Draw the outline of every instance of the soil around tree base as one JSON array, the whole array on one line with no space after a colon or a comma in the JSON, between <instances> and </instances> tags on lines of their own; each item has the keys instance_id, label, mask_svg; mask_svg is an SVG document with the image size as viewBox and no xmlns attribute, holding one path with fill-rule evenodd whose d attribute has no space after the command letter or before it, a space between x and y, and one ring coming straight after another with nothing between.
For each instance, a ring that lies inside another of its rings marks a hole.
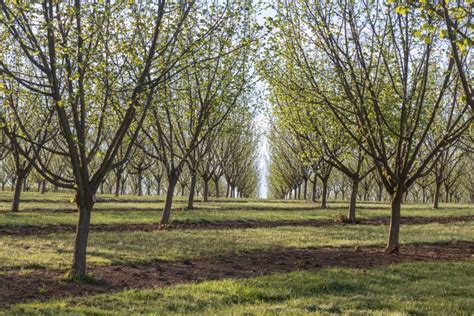
<instances>
[{"instance_id":1,"label":"soil around tree base","mask_svg":"<svg viewBox=\"0 0 474 316\"><path fill-rule=\"evenodd\" d=\"M316 227L322 227L338 225L355 225L339 220L328 220L287 220L265 221L226 221L204 222L182 222L172 223L166 226L161 226L157 223L147 224L107 224L91 225L91 232L122 232L141 231L146 232L158 230L187 230L210 229L214 230L235 229L258 228L267 228L287 226ZM73 233L77 228L73 225L57 225L45 226L23 225L10 225L6 226L0 226L0 236L24 236L43 235L57 233ZM474 221L474 216L466 215L467 216L425 217L406 217L401 219L401 224L406 225L417 225L434 223L445 224L468 221ZM357 225L387 225L391 222L389 217L378 217L358 220Z\"/></svg>"},{"instance_id":2,"label":"soil around tree base","mask_svg":"<svg viewBox=\"0 0 474 316\"><path fill-rule=\"evenodd\" d=\"M60 281L64 273L55 271L37 270L27 273L16 271L11 271L0 277L0 307L7 308L13 304L35 300L43 301L73 296L82 296L103 293L110 293L128 289L160 288L180 283L188 283L230 278L234 279L255 277L275 273L299 270L314 270L331 267L366 269L404 262L429 261L457 261L472 258L474 254L474 242L458 242L456 243L421 244L414 244L402 246L399 254L388 255L383 253L383 249L379 247L354 247L288 248L254 252L248 252L220 257L214 257L192 260L166 261L135 265L120 265L97 267L91 267L88 272L99 281L95 283L85 283Z\"/></svg>"}]
</instances>

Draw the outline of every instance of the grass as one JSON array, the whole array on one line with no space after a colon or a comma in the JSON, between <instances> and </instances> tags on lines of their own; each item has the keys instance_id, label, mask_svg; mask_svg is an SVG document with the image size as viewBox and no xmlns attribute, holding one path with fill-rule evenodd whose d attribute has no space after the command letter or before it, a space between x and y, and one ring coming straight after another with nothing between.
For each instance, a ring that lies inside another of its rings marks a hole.
<instances>
[{"instance_id":1,"label":"grass","mask_svg":"<svg viewBox=\"0 0 474 316\"><path fill-rule=\"evenodd\" d=\"M256 221L335 219L347 213L347 203L338 202L330 204L330 209L323 210L318 208L317 204L300 201L271 201L220 199L216 202L205 203L197 202L195 210L185 210L186 204L186 198L177 197L171 217L171 223L198 222L239 221L243 222ZM77 221L77 215L74 204L68 201L72 196L61 193L44 195L28 192L24 194L24 199L28 202L22 202L20 207L22 211L17 213L9 213L10 202L5 201L10 198L11 192L0 192L0 222L0 226L26 226L75 225ZM100 196L101 202L97 203L92 214L92 224L141 224L159 222L163 205L162 197L145 197L123 196L118 199L113 196ZM438 210L431 209L430 205L416 204L407 204L403 206L402 217L437 217L470 215L474 216L474 207L470 205L459 205L449 204ZM388 217L390 213L389 206L385 204L359 202L357 214L360 219L378 217Z\"/></svg>"},{"instance_id":2,"label":"grass","mask_svg":"<svg viewBox=\"0 0 474 316\"><path fill-rule=\"evenodd\" d=\"M91 234L88 257L89 264L96 265L122 264L163 260L191 259L200 257L225 255L253 250L265 250L286 247L314 247L330 245L334 246L385 245L388 230L386 226L359 226L302 227L289 227L219 230L196 230L137 232L107 232ZM69 268L72 256L74 234L49 234L51 235L31 236L19 238L15 236L10 237L6 236L0 237L0 271L14 268L27 269L33 267L64 270ZM474 241L474 222L461 222L448 225L434 224L401 226L401 243L431 243L447 241Z\"/></svg>"},{"instance_id":3,"label":"grass","mask_svg":"<svg viewBox=\"0 0 474 316\"><path fill-rule=\"evenodd\" d=\"M469 315L474 314L474 259L462 262L427 262L407 263L363 270L336 268L328 268L312 271L295 271L242 280L225 279L194 284L185 284L159 289L138 289L85 297L72 297L59 300L18 304L0 314L151 314L165 315L182 314L226 315L350 314ZM384 245L387 238L388 226L344 225L322 227L285 227L215 230L174 230L143 232L110 232L92 233L89 241L88 264L92 266L154 262L161 260L179 260L230 255L246 251L260 251L296 247ZM175 223L192 222L302 220L315 219L333 219L346 214L347 203L331 203L329 210L322 210L312 203L296 201L273 201L221 199L208 203L197 202L197 210L185 211L186 198L177 197L172 219ZM26 274L35 269L67 270L71 264L74 233L29 236L0 236L0 278L17 269ZM0 225L30 225L43 226L65 224L73 225L77 221L74 205L68 202L72 195L62 193L42 195L34 193L25 193L21 212L14 214L7 212L11 193L0 193ZM101 196L92 217L92 224L152 223L158 221L163 204L162 197L126 197ZM401 225L400 241L407 244L464 241L474 242L474 220L447 224ZM439 210L431 210L430 205L404 204L401 216L451 216L474 215L474 205L445 205ZM359 203L358 216L362 218L389 216L389 205L377 203Z\"/></svg>"},{"instance_id":4,"label":"grass","mask_svg":"<svg viewBox=\"0 0 474 316\"><path fill-rule=\"evenodd\" d=\"M77 298L72 298L41 303L35 302L13 306L10 313L21 314L145 314L164 315L187 314L222 315L278 315L347 313L354 314L464 315L472 314L474 307L473 293L474 275L474 260L455 263L406 263L368 270L340 269L333 268L314 271L298 271L242 280L223 280L175 286L163 289L135 290Z\"/></svg>"},{"instance_id":5,"label":"grass","mask_svg":"<svg viewBox=\"0 0 474 316\"><path fill-rule=\"evenodd\" d=\"M270 206L267 210L230 210L224 211L208 209L198 209L190 211L180 210L174 210L172 213L171 224L187 223L231 221L239 221L244 222L255 221L304 220L329 219L336 219L343 215L347 215L345 210L341 208L335 208L327 210L316 209L310 210L290 210L278 211L272 210ZM6 212L0 213L0 226L23 226L27 225L36 226L63 225L75 225L77 221L77 213L66 213L51 211L42 211L40 212L22 212L16 213ZM161 209L149 210L140 209L138 210L125 210L118 208L113 210L93 211L91 222L94 224L142 224L158 222L161 215ZM404 217L440 217L451 216L474 215L474 210L453 209L431 210L424 209L420 210L412 209L407 209L402 213ZM389 217L389 211L383 210L359 210L357 215L359 219L379 217Z\"/></svg>"}]
</instances>

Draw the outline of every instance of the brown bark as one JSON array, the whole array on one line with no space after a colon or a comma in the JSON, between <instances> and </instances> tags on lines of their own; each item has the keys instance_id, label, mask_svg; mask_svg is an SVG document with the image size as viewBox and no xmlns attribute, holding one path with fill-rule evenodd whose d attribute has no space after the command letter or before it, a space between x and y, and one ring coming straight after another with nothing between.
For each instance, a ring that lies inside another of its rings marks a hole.
<instances>
[{"instance_id":1,"label":"brown bark","mask_svg":"<svg viewBox=\"0 0 474 316\"><path fill-rule=\"evenodd\" d=\"M77 193L76 197L76 201L79 213L79 217L76 232L74 248L74 252L72 272L72 278L77 279L83 279L86 275L86 261L87 247L89 232L91 213L94 204L93 197L93 193L85 191L81 194Z\"/></svg>"},{"instance_id":2,"label":"brown bark","mask_svg":"<svg viewBox=\"0 0 474 316\"><path fill-rule=\"evenodd\" d=\"M143 171L140 169L137 174L137 182L136 195L139 196L143 196L142 179L143 181Z\"/></svg>"},{"instance_id":3,"label":"brown bark","mask_svg":"<svg viewBox=\"0 0 474 316\"><path fill-rule=\"evenodd\" d=\"M403 196L403 192L396 192L392 195L391 202L391 217L389 233L388 242L385 251L387 253L399 253L399 235L400 225L401 211L401 207Z\"/></svg>"},{"instance_id":4,"label":"brown bark","mask_svg":"<svg viewBox=\"0 0 474 316\"><path fill-rule=\"evenodd\" d=\"M121 171L117 171L116 174L115 191L115 196L117 197L119 196L121 191L120 190L122 175L122 171L120 170Z\"/></svg>"},{"instance_id":5,"label":"brown bark","mask_svg":"<svg viewBox=\"0 0 474 316\"><path fill-rule=\"evenodd\" d=\"M208 199L209 193L209 183L210 179L208 178L203 178L204 186L203 196L203 200L204 202L208 202L210 200Z\"/></svg>"},{"instance_id":6,"label":"brown bark","mask_svg":"<svg viewBox=\"0 0 474 316\"><path fill-rule=\"evenodd\" d=\"M356 222L356 206L357 196L359 184L359 179L352 179L352 189L350 201L348 221L353 224L357 223Z\"/></svg>"},{"instance_id":7,"label":"brown bark","mask_svg":"<svg viewBox=\"0 0 474 316\"><path fill-rule=\"evenodd\" d=\"M41 194L45 194L46 192L46 180L43 179L42 181L41 190Z\"/></svg>"},{"instance_id":8,"label":"brown bark","mask_svg":"<svg viewBox=\"0 0 474 316\"><path fill-rule=\"evenodd\" d=\"M436 181L435 184L435 192L433 198L433 207L434 209L438 209L439 208L440 188L441 190L441 181Z\"/></svg>"},{"instance_id":9,"label":"brown bark","mask_svg":"<svg viewBox=\"0 0 474 316\"><path fill-rule=\"evenodd\" d=\"M449 190L450 192L448 185L447 186L445 182L444 186L445 190L445 203L446 203L450 202L449 203L452 201L452 197L451 199L450 196Z\"/></svg>"},{"instance_id":10,"label":"brown bark","mask_svg":"<svg viewBox=\"0 0 474 316\"><path fill-rule=\"evenodd\" d=\"M323 209L326 209L327 207L327 195L328 183L328 179L325 179L321 182L323 182L322 194L321 199L321 206L319 206Z\"/></svg>"},{"instance_id":11,"label":"brown bark","mask_svg":"<svg viewBox=\"0 0 474 316\"><path fill-rule=\"evenodd\" d=\"M156 186L156 194L157 196L161 195L161 176L155 176Z\"/></svg>"},{"instance_id":12,"label":"brown bark","mask_svg":"<svg viewBox=\"0 0 474 316\"><path fill-rule=\"evenodd\" d=\"M188 204L187 208L189 209L193 209L194 207L195 188L196 184L197 177L197 173L196 172L192 172L189 194L188 199Z\"/></svg>"},{"instance_id":13,"label":"brown bark","mask_svg":"<svg viewBox=\"0 0 474 316\"><path fill-rule=\"evenodd\" d=\"M166 197L165 205L162 214L160 222L160 225L166 225L169 223L169 219L174 195L174 191L179 178L179 174L177 171L173 171L168 177L168 187Z\"/></svg>"},{"instance_id":14,"label":"brown bark","mask_svg":"<svg viewBox=\"0 0 474 316\"><path fill-rule=\"evenodd\" d=\"M304 179L304 191L303 196L304 200L307 200L307 193L308 179Z\"/></svg>"},{"instance_id":15,"label":"brown bark","mask_svg":"<svg viewBox=\"0 0 474 316\"><path fill-rule=\"evenodd\" d=\"M316 202L316 190L317 188L316 183L317 185L316 179L313 183L312 181L313 186L312 187L312 201L315 202Z\"/></svg>"},{"instance_id":16,"label":"brown bark","mask_svg":"<svg viewBox=\"0 0 474 316\"><path fill-rule=\"evenodd\" d=\"M219 179L214 179L215 191L216 198L219 198L220 193L219 192Z\"/></svg>"},{"instance_id":17,"label":"brown bark","mask_svg":"<svg viewBox=\"0 0 474 316\"><path fill-rule=\"evenodd\" d=\"M17 177L15 185L15 189L14 194L11 211L14 212L18 212L19 210L20 198L23 186L23 183L25 179L25 177L24 175L20 173Z\"/></svg>"}]
</instances>

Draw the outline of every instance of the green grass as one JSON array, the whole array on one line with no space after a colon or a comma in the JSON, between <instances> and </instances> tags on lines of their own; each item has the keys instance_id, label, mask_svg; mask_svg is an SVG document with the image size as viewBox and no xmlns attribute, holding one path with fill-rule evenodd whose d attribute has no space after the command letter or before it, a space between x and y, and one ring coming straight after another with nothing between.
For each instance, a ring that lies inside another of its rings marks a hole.
<instances>
[{"instance_id":1,"label":"green grass","mask_svg":"<svg viewBox=\"0 0 474 316\"><path fill-rule=\"evenodd\" d=\"M312 271L296 271L243 280L221 280L196 284L184 284L161 289L136 290L43 302L27 302L2 312L9 314L155 314L163 315L184 314L222 315L331 314L398 314L470 315L474 313L474 259L463 262L448 263L442 262L407 263L365 270L335 268ZM144 232L112 232L92 233L89 242L88 262L89 266L142 263L164 260L178 260L231 255L246 251L262 251L275 249L329 246L384 246L387 238L388 227L384 225L375 226L361 225L339 225L323 227L286 227L216 230L175 230ZM171 223L196 222L305 220L314 219L334 219L346 214L347 203L332 202L329 210L320 210L316 204L298 201L274 201L222 199L208 203L196 202L197 210L185 211L186 198L177 197ZM0 236L0 277L13 269L21 269L23 273L42 268L66 271L71 265L74 233L29 236ZM0 193L0 225L30 225L43 226L76 223L75 205L69 202L71 195L64 193L42 195L34 193L26 193L19 214L8 213L11 193ZM101 196L92 217L92 224L153 223L160 219L163 197L125 197ZM400 242L409 244L460 241L474 242L474 221L445 224L401 225ZM451 216L474 215L474 205L443 205L441 210L432 210L430 205L405 204L401 216ZM389 217L389 205L378 203L358 203L358 218Z\"/></svg>"},{"instance_id":2,"label":"green grass","mask_svg":"<svg viewBox=\"0 0 474 316\"><path fill-rule=\"evenodd\" d=\"M10 313L23 314L27 313L58 314L152 314L164 315L185 314L224 315L259 315L337 313L365 314L456 315L470 315L474 310L473 292L474 276L474 260L455 263L406 263L368 270L338 269L333 268L314 271L298 271L242 280L223 280L175 286L163 289L133 290L87 297L66 299L41 303L35 302L13 306Z\"/></svg>"},{"instance_id":3,"label":"green grass","mask_svg":"<svg viewBox=\"0 0 474 316\"><path fill-rule=\"evenodd\" d=\"M338 202L330 204L330 209L323 210L319 208L317 204L301 201L272 201L220 199L216 202L205 203L197 202L195 210L185 210L186 204L186 198L176 197L173 211L171 215L171 223L198 222L239 221L243 222L256 221L298 220L321 219L335 219L347 213L347 203ZM28 202L22 202L20 207L22 211L18 213L9 213L10 203L6 201L10 196L10 192L0 192L0 222L0 226L23 225L43 226L56 225L75 225L77 221L77 215L74 204L68 201L71 195L50 193L45 195L27 192L23 196ZM146 197L124 196L118 199L113 196L100 196L102 202L96 203L92 216L92 224L141 224L159 222L163 205L162 197ZM402 210L402 217L437 217L470 215L474 216L474 205L444 205L440 210L433 210L429 204L405 204ZM378 217L388 217L390 213L388 204L359 202L358 206L357 215L360 219Z\"/></svg>"},{"instance_id":4,"label":"green grass","mask_svg":"<svg viewBox=\"0 0 474 316\"><path fill-rule=\"evenodd\" d=\"M337 246L376 245L384 246L388 230L386 226L359 226L302 227L290 227L220 230L193 230L141 232L113 232L95 233L90 236L88 259L91 265L125 264L135 262L148 262L158 260L166 260L187 259L210 256L220 256L244 251L276 249L283 247L315 247L328 245ZM6 236L0 237L0 270L15 268L28 268L33 266L64 270L68 268L72 259L73 234L52 234L48 235L20 237L14 236L10 237ZM447 225L435 224L402 226L400 235L402 243L430 243L446 241L474 241L474 222L460 222Z\"/></svg>"}]
</instances>

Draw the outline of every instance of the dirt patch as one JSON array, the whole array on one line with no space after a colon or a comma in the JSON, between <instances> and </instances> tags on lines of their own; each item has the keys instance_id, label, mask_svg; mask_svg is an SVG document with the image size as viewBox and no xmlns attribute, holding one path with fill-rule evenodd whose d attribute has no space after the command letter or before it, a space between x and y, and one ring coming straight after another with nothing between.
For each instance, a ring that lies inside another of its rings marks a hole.
<instances>
[{"instance_id":1,"label":"dirt patch","mask_svg":"<svg viewBox=\"0 0 474 316\"><path fill-rule=\"evenodd\" d=\"M91 225L91 232L124 232L139 231L148 232L162 229L169 230L183 230L210 229L214 230L233 229L260 228L268 228L286 226L313 227L322 227L338 225L351 225L338 220L289 220L267 221L228 221L206 222L179 222L163 227L156 223L146 224L109 224ZM27 225L17 226L0 226L0 236L23 236L42 235L56 233L71 233L75 231L75 225L62 225L40 226ZM403 225L416 225L434 223L446 224L467 221L474 221L474 216L458 216L454 217L408 217L400 219ZM377 218L363 219L358 222L359 225L388 225L391 219L387 217Z\"/></svg>"},{"instance_id":2,"label":"dirt patch","mask_svg":"<svg viewBox=\"0 0 474 316\"><path fill-rule=\"evenodd\" d=\"M312 270L329 267L355 268L364 269L404 262L425 261L456 261L472 258L474 251L474 243L470 242L410 245L401 247L401 253L396 255L388 255L383 253L383 249L376 247L351 248L347 247L331 247L296 249L280 249L263 252L248 252L224 257L208 258L192 260L154 262L146 265L121 265L102 267L93 267L89 271L99 282L92 284L60 281L60 272L38 270L28 273L17 271L10 272L0 277L0 307L7 307L13 304L33 300L46 300L74 296L80 296L115 292L126 289L147 288L158 288L180 283L187 283L228 278L247 278L281 272L287 272L297 270Z\"/></svg>"}]
</instances>

